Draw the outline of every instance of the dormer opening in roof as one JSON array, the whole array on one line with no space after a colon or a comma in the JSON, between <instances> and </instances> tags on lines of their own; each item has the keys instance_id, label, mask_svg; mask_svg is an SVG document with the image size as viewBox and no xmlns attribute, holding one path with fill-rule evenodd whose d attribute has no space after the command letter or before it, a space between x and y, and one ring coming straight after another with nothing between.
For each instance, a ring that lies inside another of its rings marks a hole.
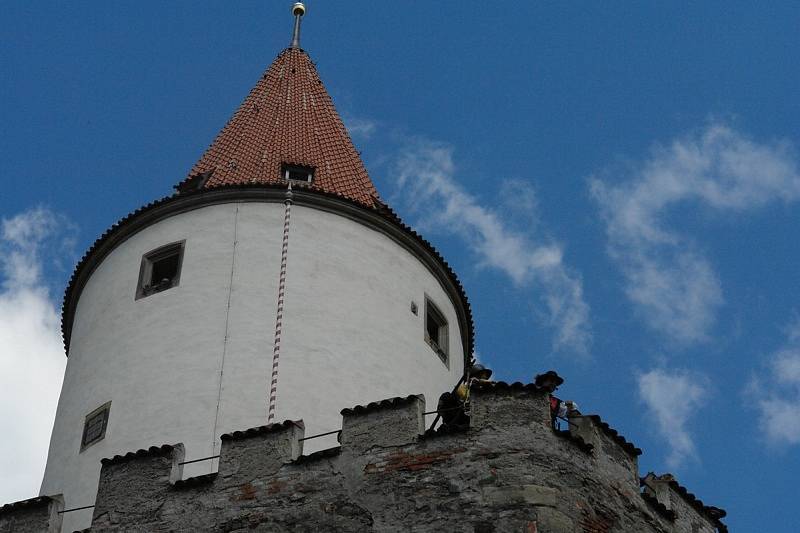
<instances>
[{"instance_id":1,"label":"dormer opening in roof","mask_svg":"<svg viewBox=\"0 0 800 533\"><path fill-rule=\"evenodd\" d=\"M278 185L286 182L284 164L297 164L314 169L311 181L306 177L307 189L341 196L370 208L378 208L381 204L379 195L345 127L308 54L300 46L300 21L305 13L305 6L298 2L291 7L295 22L292 44L278 55L244 100L241 105L177 188L181 191L207 190L238 185ZM194 179L197 174L213 171L207 180Z\"/></svg>"},{"instance_id":2,"label":"dormer opening in roof","mask_svg":"<svg viewBox=\"0 0 800 533\"><path fill-rule=\"evenodd\" d=\"M281 175L283 179L289 182L300 182L309 184L313 182L314 174L314 168L309 166L297 165L284 163L281 168Z\"/></svg>"},{"instance_id":3,"label":"dormer opening in roof","mask_svg":"<svg viewBox=\"0 0 800 533\"><path fill-rule=\"evenodd\" d=\"M98 485L100 460L117 450L148 448L155 442L183 442L189 456L183 474L189 478L218 470L221 434L289 418L304 420L307 433L321 438L303 442L305 452L336 446L331 430L341 426L341 408L368 403L376 398L419 394L434 399L464 378L473 348L473 328L469 304L454 272L430 244L401 221L380 197L309 55L299 47L299 24L305 8L290 1L295 20L294 45L280 52L176 189L178 194L143 207L110 227L80 261L65 293L62 321L65 344L70 355L57 411L41 493L62 494L72 512L63 514L62 531L87 530ZM106 419L91 410L114 401ZM90 429L81 452L80 440L88 412ZM419 303L418 312L409 311L408 302ZM105 421L109 430L99 439Z\"/></svg>"}]
</instances>

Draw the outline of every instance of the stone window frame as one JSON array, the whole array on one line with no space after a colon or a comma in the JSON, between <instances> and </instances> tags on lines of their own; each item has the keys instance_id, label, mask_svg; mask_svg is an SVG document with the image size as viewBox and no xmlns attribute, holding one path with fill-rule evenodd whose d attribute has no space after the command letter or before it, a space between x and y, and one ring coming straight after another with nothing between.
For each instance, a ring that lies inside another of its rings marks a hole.
<instances>
[{"instance_id":1,"label":"stone window frame","mask_svg":"<svg viewBox=\"0 0 800 533\"><path fill-rule=\"evenodd\" d=\"M437 355L444 365L449 369L449 324L444 314L436 303L426 294L424 299L425 301L423 322L424 340ZM428 322L430 316L438 325L438 339L432 339L428 329Z\"/></svg>"},{"instance_id":2,"label":"stone window frame","mask_svg":"<svg viewBox=\"0 0 800 533\"><path fill-rule=\"evenodd\" d=\"M185 248L186 239L161 246L144 254L142 258L136 292L135 301L169 289L179 285ZM178 262L176 274L168 283L160 283L154 284L148 283L151 279L154 264L159 261L178 254Z\"/></svg>"},{"instance_id":3,"label":"stone window frame","mask_svg":"<svg viewBox=\"0 0 800 533\"><path fill-rule=\"evenodd\" d=\"M107 429L110 416L110 407L112 402L109 401L86 415L82 432L80 452L103 440L104 440ZM103 416L102 421L102 427L100 433L87 442L87 436L90 426L90 422L102 415Z\"/></svg>"}]
</instances>

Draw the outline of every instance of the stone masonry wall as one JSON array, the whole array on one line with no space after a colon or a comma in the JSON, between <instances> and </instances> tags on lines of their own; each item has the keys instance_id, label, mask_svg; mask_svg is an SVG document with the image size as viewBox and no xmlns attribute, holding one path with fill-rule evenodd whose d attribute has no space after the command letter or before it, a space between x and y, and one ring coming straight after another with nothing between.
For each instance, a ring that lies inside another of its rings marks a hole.
<instances>
[{"instance_id":1,"label":"stone masonry wall","mask_svg":"<svg viewBox=\"0 0 800 533\"><path fill-rule=\"evenodd\" d=\"M0 507L0 533L25 533L32 532L59 533L61 526L61 512L63 508L63 501L57 497L38 497L18 502Z\"/></svg>"},{"instance_id":2,"label":"stone masonry wall","mask_svg":"<svg viewBox=\"0 0 800 533\"><path fill-rule=\"evenodd\" d=\"M669 484L656 487L666 492L658 498L649 486L643 498L637 467L638 450L596 417L572 417L569 432L552 430L548 394L531 385L496 383L472 388L470 428L423 433L425 402L421 397L398 398L343 411L341 447L302 457L303 422L287 422L223 436L219 473L180 481L183 446L163 446L104 460L91 532L321 532L536 532L614 532L709 533L726 528L700 504L688 500ZM0 532L36 531L40 529L3 529L8 513L0 512Z\"/></svg>"}]
</instances>

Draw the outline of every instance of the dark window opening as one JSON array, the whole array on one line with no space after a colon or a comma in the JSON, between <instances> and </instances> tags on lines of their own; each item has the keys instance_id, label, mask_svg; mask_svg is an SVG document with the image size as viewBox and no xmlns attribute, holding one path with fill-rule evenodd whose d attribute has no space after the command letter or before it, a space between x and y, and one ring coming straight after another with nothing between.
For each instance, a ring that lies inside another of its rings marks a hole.
<instances>
[{"instance_id":1,"label":"dark window opening","mask_svg":"<svg viewBox=\"0 0 800 533\"><path fill-rule=\"evenodd\" d=\"M143 256L140 272L139 283L137 289L136 299L144 297L177 286L179 282L185 241L164 246L148 253Z\"/></svg>"},{"instance_id":2,"label":"dark window opening","mask_svg":"<svg viewBox=\"0 0 800 533\"><path fill-rule=\"evenodd\" d=\"M153 262L151 280L151 284L166 283L170 282L178 276L179 256L175 254Z\"/></svg>"},{"instance_id":3,"label":"dark window opening","mask_svg":"<svg viewBox=\"0 0 800 533\"><path fill-rule=\"evenodd\" d=\"M282 176L284 180L311 183L314 177L314 169L311 167L292 165L284 164L282 167Z\"/></svg>"},{"instance_id":4,"label":"dark window opening","mask_svg":"<svg viewBox=\"0 0 800 533\"><path fill-rule=\"evenodd\" d=\"M440 310L430 300L426 299L425 312L425 339L445 364L448 364L448 327L447 322Z\"/></svg>"},{"instance_id":5,"label":"dark window opening","mask_svg":"<svg viewBox=\"0 0 800 533\"><path fill-rule=\"evenodd\" d=\"M111 402L109 402L87 415L85 421L81 444L81 451L104 438L107 428Z\"/></svg>"}]
</instances>

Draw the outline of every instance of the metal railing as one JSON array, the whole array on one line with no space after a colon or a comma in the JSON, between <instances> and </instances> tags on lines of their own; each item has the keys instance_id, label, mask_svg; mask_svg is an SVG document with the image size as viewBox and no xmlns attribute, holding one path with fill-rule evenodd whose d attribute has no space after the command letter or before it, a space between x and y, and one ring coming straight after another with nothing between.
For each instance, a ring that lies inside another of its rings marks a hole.
<instances>
[{"instance_id":1,"label":"metal railing","mask_svg":"<svg viewBox=\"0 0 800 533\"><path fill-rule=\"evenodd\" d=\"M340 428L339 430L335 430L306 437L299 439L299 441L303 441L312 439L329 435L336 434L340 434L342 430Z\"/></svg>"},{"instance_id":2,"label":"metal railing","mask_svg":"<svg viewBox=\"0 0 800 533\"><path fill-rule=\"evenodd\" d=\"M56 512L58 513L56 514L62 514L75 511L93 508L96 506L94 505L88 505L90 506L86 506L69 509Z\"/></svg>"},{"instance_id":3,"label":"metal railing","mask_svg":"<svg viewBox=\"0 0 800 533\"><path fill-rule=\"evenodd\" d=\"M219 454L211 456L197 459L195 459L187 461L179 462L178 465L182 465L195 463L218 458L221 456Z\"/></svg>"}]
</instances>

